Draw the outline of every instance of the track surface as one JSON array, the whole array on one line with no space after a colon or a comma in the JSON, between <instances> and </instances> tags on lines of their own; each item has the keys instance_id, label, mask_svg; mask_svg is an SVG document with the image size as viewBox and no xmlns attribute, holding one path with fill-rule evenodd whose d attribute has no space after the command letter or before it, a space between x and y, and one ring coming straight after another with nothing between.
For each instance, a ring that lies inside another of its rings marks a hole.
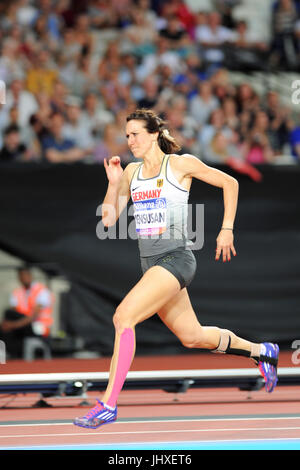
<instances>
[{"instance_id":1,"label":"track surface","mask_svg":"<svg viewBox=\"0 0 300 470\"><path fill-rule=\"evenodd\" d=\"M43 449L96 450L170 449L300 449L300 386L288 387L278 386L271 395L264 391L246 392L235 389L191 389L183 394L167 393L159 390L145 391L122 391L119 398L117 422L92 430L77 427L72 424L74 417L84 415L89 408L94 405L97 395L91 391L86 398L48 398L47 402L50 407L44 408L32 408L39 398L37 395L11 396L0 396L1 415L0 428L0 449ZM3 373L36 372L70 372L88 370L97 371L95 361L73 362L73 364L56 360L47 362L38 361L23 364L13 361L2 369ZM216 368L216 364L229 368L234 367L249 367L249 361L224 361L197 356L198 368ZM161 358L159 365L169 369L182 368L181 358ZM139 359L132 370L149 370L150 361L153 369L159 369L153 358ZM195 368L194 357L185 357L185 368ZM278 365L291 367L289 356L285 354Z\"/></svg>"}]
</instances>

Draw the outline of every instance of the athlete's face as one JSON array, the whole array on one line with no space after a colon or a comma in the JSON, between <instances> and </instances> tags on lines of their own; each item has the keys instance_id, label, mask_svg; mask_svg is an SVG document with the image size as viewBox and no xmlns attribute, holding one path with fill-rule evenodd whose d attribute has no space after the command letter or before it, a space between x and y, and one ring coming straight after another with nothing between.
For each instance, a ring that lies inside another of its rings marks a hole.
<instances>
[{"instance_id":1,"label":"athlete's face","mask_svg":"<svg viewBox=\"0 0 300 470\"><path fill-rule=\"evenodd\" d=\"M129 148L133 154L135 158L142 158L150 151L154 144L157 140L158 133L152 134L148 133L145 127L145 122L140 120L132 120L127 123L126 130L126 135L128 143Z\"/></svg>"}]
</instances>

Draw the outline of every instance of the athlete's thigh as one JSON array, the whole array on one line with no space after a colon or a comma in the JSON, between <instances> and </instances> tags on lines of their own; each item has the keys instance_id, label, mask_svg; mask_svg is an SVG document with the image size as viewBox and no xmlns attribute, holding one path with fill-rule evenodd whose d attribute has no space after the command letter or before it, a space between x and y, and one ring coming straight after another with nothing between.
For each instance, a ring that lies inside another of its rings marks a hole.
<instances>
[{"instance_id":1,"label":"athlete's thigh","mask_svg":"<svg viewBox=\"0 0 300 470\"><path fill-rule=\"evenodd\" d=\"M194 311L186 288L184 288L171 299L159 310L158 315L165 324L182 342L190 342L194 336L198 334L201 328L201 326Z\"/></svg>"},{"instance_id":2,"label":"athlete's thigh","mask_svg":"<svg viewBox=\"0 0 300 470\"><path fill-rule=\"evenodd\" d=\"M130 325L133 326L158 312L158 310L180 291L180 284L173 274L164 268L159 266L153 266L147 270L137 284L132 288L119 305L116 312L129 320Z\"/></svg>"}]
</instances>

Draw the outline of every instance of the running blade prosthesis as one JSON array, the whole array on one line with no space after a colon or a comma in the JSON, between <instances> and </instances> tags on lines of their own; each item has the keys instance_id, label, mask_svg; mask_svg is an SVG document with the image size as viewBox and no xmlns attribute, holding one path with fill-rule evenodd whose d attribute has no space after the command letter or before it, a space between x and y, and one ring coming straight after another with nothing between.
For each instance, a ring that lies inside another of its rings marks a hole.
<instances>
[{"instance_id":1,"label":"running blade prosthesis","mask_svg":"<svg viewBox=\"0 0 300 470\"><path fill-rule=\"evenodd\" d=\"M113 410L105 406L106 405L97 399L97 403L85 416L77 418L76 417L72 424L85 428L96 429L102 425L111 423L115 421L117 417L117 406Z\"/></svg>"},{"instance_id":2,"label":"running blade prosthesis","mask_svg":"<svg viewBox=\"0 0 300 470\"><path fill-rule=\"evenodd\" d=\"M259 361L258 363L258 367L265 381L265 388L267 392L271 393L274 389L276 385L278 380L277 373L277 368L279 352L279 348L277 344L269 343L263 343L265 349L265 353L260 355Z\"/></svg>"}]
</instances>

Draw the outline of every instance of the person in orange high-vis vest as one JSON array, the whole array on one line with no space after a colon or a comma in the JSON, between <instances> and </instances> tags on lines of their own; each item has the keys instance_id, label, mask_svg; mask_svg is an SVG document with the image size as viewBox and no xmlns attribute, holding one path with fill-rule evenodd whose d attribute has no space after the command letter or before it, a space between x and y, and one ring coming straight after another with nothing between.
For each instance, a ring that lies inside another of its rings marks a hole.
<instances>
[{"instance_id":1,"label":"person in orange high-vis vest","mask_svg":"<svg viewBox=\"0 0 300 470\"><path fill-rule=\"evenodd\" d=\"M24 338L30 336L38 336L45 339L49 337L53 320L52 316L54 300L54 297L50 290L41 282L34 282L30 270L22 267L18 272L19 281L21 285L13 290L10 300L10 308L5 312L4 319L0 327L0 336L5 342L7 351L11 350L13 358L22 355L23 341Z\"/></svg>"}]
</instances>

